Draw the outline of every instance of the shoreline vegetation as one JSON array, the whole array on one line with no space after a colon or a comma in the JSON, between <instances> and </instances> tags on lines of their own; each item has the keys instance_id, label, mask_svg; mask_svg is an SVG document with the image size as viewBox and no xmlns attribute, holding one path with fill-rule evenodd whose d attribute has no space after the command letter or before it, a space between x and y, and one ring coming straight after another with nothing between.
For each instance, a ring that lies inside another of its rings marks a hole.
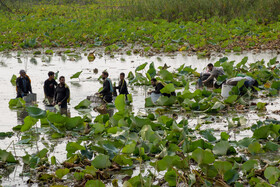
<instances>
[{"instance_id":1,"label":"shoreline vegetation","mask_svg":"<svg viewBox=\"0 0 280 187\"><path fill-rule=\"evenodd\" d=\"M134 46L140 46L143 51L152 53L186 51L194 52L202 56L207 56L211 52L240 52L244 50L279 50L280 42L280 17L275 9L280 7L280 1L267 0L263 5L261 1L242 1L238 0L220 1L212 0L205 4L204 0L191 3L187 0L161 1L153 0L133 1L135 0L126 1L122 0L112 1L103 0L89 1L84 0L79 2L58 0L49 2L27 0L16 3L6 5L11 11L0 10L0 33L0 51L45 48L88 48L105 47L105 52L117 51L127 46L131 46L129 51L134 52ZM242 7L247 6L248 10L244 11ZM189 3L188 7L185 3Z\"/></svg>"}]
</instances>

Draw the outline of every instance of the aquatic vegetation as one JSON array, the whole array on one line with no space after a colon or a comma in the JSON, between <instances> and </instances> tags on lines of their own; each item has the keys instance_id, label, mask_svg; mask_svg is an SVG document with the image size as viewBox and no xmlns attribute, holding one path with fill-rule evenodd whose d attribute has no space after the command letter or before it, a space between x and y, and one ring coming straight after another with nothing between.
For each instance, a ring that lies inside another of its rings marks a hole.
<instances>
[{"instance_id":1,"label":"aquatic vegetation","mask_svg":"<svg viewBox=\"0 0 280 187\"><path fill-rule=\"evenodd\" d=\"M124 49L126 54L153 54L160 51L165 52L185 51L196 52L201 57L209 57L212 51L232 51L239 52L244 50L261 49L268 49L277 50L279 39L279 24L278 19L271 22L261 21L257 19L245 19L248 17L232 17L226 22L220 18L211 16L209 19L202 19L201 17L191 21L178 18L178 20L170 22L163 16L152 16L152 19L138 18L132 20L127 17L121 17L122 13L113 6L112 11L102 3L98 4L93 3L85 6L57 5L35 5L28 8L28 13L23 12L9 13L0 12L0 18L1 22L0 31L2 34L0 38L0 51L5 50L43 48L47 49L44 53L52 56L53 52L52 48L59 47L71 48L84 47L88 49L103 46L106 53L112 53L119 50ZM115 11L116 15L110 16L106 16ZM94 60L93 56L89 56L90 60ZM121 8L127 6L115 5Z\"/></svg>"},{"instance_id":2,"label":"aquatic vegetation","mask_svg":"<svg viewBox=\"0 0 280 187\"><path fill-rule=\"evenodd\" d=\"M37 184L59 185L104 186L108 183L121 186L159 186L164 185L175 186L180 184L185 185L210 186L215 185L232 186L253 185L260 184L265 186L274 185L279 185L279 157L269 160L262 155L279 154L280 122L274 119L264 119L249 126L245 125L249 119L237 110L245 112L244 108L249 108L257 114L263 114L267 105L265 101L261 100L252 105L251 98L274 97L279 95L279 63L275 57L268 62L260 61L249 63L247 57L236 63L222 57L214 66L222 66L226 72L224 77L220 80L233 77L239 74L249 75L258 80L259 86L254 88L259 94L254 93L253 90L247 89L243 90L244 80L233 87L229 97L225 99L221 97L221 89L210 90L205 88L193 91L191 87L196 80L199 73L191 67L183 65L173 70L166 65L156 68L153 63L146 62L136 67L134 71L129 73L128 78L132 85L143 87L148 85L151 78L155 77L165 84L164 93L169 93L176 91L177 95L169 97L161 96L157 102L153 103L150 97L146 98L147 115L138 115L130 111L125 95L117 96L114 103L116 112L112 115L106 114L92 116L86 111L90 109L91 102L84 99L74 109L81 111L80 116L70 117L31 106L26 108L22 99L12 99L9 104L12 108L22 107L27 109L28 116L24 118L23 124L13 128L19 138L18 143L36 147L36 142L42 142L43 146L33 154L27 153L23 156L17 156L5 150L0 150L0 158L4 165L23 163L25 168L22 174L29 173L30 180ZM216 131L211 128L203 128L203 125L216 123L216 119L222 119L228 121L227 130ZM65 140L65 156L61 162L55 157L54 150L58 143ZM246 131L246 135L238 140L232 138L231 130ZM194 118L200 118L193 129L190 124ZM228 118L227 113L242 114ZM132 103L132 95L127 95L128 101ZM123 179L118 181L115 176L119 176ZM165 112L173 112L172 117ZM181 118L177 119L175 115L181 115Z\"/></svg>"}]
</instances>

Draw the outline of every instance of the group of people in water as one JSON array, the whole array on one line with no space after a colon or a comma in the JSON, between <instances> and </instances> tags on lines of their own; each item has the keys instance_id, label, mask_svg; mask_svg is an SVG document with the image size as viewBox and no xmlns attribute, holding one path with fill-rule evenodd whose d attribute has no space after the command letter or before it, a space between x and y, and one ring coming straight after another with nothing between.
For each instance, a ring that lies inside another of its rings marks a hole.
<instances>
[{"instance_id":1,"label":"group of people in water","mask_svg":"<svg viewBox=\"0 0 280 187\"><path fill-rule=\"evenodd\" d=\"M67 108L67 103L69 103L70 97L70 90L66 83L65 82L65 77L60 75L59 79L59 83L56 82L54 72L50 71L49 73L48 71L48 78L44 83L44 90L45 98L49 104L50 105L58 105L60 108L65 109ZM108 72L104 71L101 76L103 80L103 89L99 92L94 95L96 95L103 99L106 103L108 103L112 102L113 98L113 94L114 90L119 90L119 94L123 94L125 95L129 94L127 87L127 84L125 80L125 75L124 73L120 73L120 81L118 86L114 87L113 86L112 81L107 77L109 76ZM24 70L20 70L19 74L21 75L16 79L16 82L17 98L22 98L32 93L31 80Z\"/></svg>"},{"instance_id":2,"label":"group of people in water","mask_svg":"<svg viewBox=\"0 0 280 187\"><path fill-rule=\"evenodd\" d=\"M244 86L247 88L252 87L250 88L256 87L258 86L258 82L254 79L252 77L240 74L235 77L227 79L226 79L222 82L219 83L221 84L216 84L218 83L214 81L217 80L219 76L225 75L225 73L223 67L213 67L215 66L211 63L210 62L207 66L207 70L206 71L201 73L198 82L198 87L203 87L203 86L219 88L220 87L224 84L232 86L236 86L240 81L244 80Z\"/></svg>"},{"instance_id":3,"label":"group of people in water","mask_svg":"<svg viewBox=\"0 0 280 187\"><path fill-rule=\"evenodd\" d=\"M44 83L44 90L45 98L50 105L57 105L63 109L67 109L67 104L70 98L70 90L65 81L65 77L60 75L59 79L59 83L56 82L54 72L50 71L48 74L48 79ZM103 89L95 95L103 99L104 103L110 103L113 99L113 95L117 89L119 90L119 94L123 94L127 96L129 94L126 81L125 80L125 74L120 72L120 81L118 85L114 87L112 83L111 79L109 79L109 72L103 71L101 76L103 81ZM201 87L205 86L210 87L220 87L215 82L218 78L220 76L224 75L225 73L222 67L215 67L211 63L207 65L207 70L200 75L198 82L198 86ZM19 71L20 76L16 80L17 98L21 98L27 96L28 94L32 94L31 80L24 70ZM240 76L231 78L224 81L225 84L235 86L239 81L244 80L244 85L246 88L250 87L257 86L257 81L252 78L248 76ZM174 96L176 95L175 91L169 94L165 93L161 93L161 91L166 85L155 78L151 78L151 85L156 89L149 93L161 94L164 96Z\"/></svg>"}]
</instances>

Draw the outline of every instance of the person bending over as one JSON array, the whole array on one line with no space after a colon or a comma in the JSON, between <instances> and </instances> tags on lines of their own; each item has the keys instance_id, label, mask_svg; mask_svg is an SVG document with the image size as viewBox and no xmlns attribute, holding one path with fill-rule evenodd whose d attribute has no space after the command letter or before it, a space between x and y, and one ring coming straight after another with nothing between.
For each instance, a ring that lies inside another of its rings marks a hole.
<instances>
[{"instance_id":1,"label":"person bending over","mask_svg":"<svg viewBox=\"0 0 280 187\"><path fill-rule=\"evenodd\" d=\"M162 94L164 96L169 96L167 97L174 96L177 94L175 92L171 92L171 94L163 93L161 93L161 88L162 90L165 86L164 83L161 82L156 80L157 79L153 78L151 80L151 84L154 88L155 86L155 90L149 93Z\"/></svg>"},{"instance_id":2,"label":"person bending over","mask_svg":"<svg viewBox=\"0 0 280 187\"><path fill-rule=\"evenodd\" d=\"M220 76L225 74L223 68L224 67L214 67L212 63L209 63L207 66L210 74L208 78L207 79L202 81L202 82L204 85L208 85L210 81L211 82L212 82Z\"/></svg>"}]
</instances>

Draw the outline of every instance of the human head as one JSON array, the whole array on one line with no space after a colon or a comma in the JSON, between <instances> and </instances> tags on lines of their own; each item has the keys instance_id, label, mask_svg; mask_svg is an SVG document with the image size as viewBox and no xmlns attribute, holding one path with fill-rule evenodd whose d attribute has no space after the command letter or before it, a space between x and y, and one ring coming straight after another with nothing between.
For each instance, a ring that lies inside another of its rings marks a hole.
<instances>
[{"instance_id":1,"label":"human head","mask_svg":"<svg viewBox=\"0 0 280 187\"><path fill-rule=\"evenodd\" d=\"M104 80L109 76L108 72L104 71L102 73L102 79Z\"/></svg>"},{"instance_id":2,"label":"human head","mask_svg":"<svg viewBox=\"0 0 280 187\"><path fill-rule=\"evenodd\" d=\"M50 79L54 79L54 72L50 71L49 70L48 75Z\"/></svg>"},{"instance_id":3,"label":"human head","mask_svg":"<svg viewBox=\"0 0 280 187\"><path fill-rule=\"evenodd\" d=\"M65 84L65 77L64 76L60 76L59 79L60 84Z\"/></svg>"},{"instance_id":4,"label":"human head","mask_svg":"<svg viewBox=\"0 0 280 187\"><path fill-rule=\"evenodd\" d=\"M207 66L210 71L212 71L213 67L214 67L212 63L209 63Z\"/></svg>"},{"instance_id":5,"label":"human head","mask_svg":"<svg viewBox=\"0 0 280 187\"><path fill-rule=\"evenodd\" d=\"M151 80L151 84L154 88L156 86L157 80L154 78L152 78Z\"/></svg>"},{"instance_id":6,"label":"human head","mask_svg":"<svg viewBox=\"0 0 280 187\"><path fill-rule=\"evenodd\" d=\"M123 80L124 80L125 76L125 73L121 72L123 73L120 73L120 79Z\"/></svg>"},{"instance_id":7,"label":"human head","mask_svg":"<svg viewBox=\"0 0 280 187\"><path fill-rule=\"evenodd\" d=\"M26 75L26 74L25 70L20 70L19 74L20 74L21 77L25 77Z\"/></svg>"}]
</instances>

